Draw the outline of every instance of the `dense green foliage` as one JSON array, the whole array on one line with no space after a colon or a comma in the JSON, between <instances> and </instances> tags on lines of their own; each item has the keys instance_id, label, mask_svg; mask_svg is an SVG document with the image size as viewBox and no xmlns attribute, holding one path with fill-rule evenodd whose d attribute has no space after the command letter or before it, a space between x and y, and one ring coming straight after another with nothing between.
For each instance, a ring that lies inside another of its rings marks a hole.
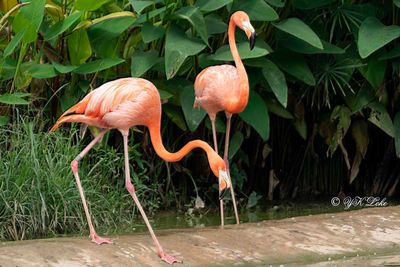
<instances>
[{"instance_id":1,"label":"dense green foliage","mask_svg":"<svg viewBox=\"0 0 400 267\"><path fill-rule=\"evenodd\" d=\"M68 163L78 151L75 143L80 143L75 134L66 139L60 135L47 135L46 130L58 115L94 88L109 80L129 76L146 78L157 85L163 100L163 136L167 147L174 151L190 139L199 138L211 142L210 123L203 111L193 109L193 80L202 68L232 60L226 38L228 17L234 10L243 10L248 13L258 35L255 49L250 52L246 36L240 31L235 32L239 50L248 72L251 90L249 104L245 111L234 118L230 154L233 178L243 207L262 198L290 198L321 195L356 194L387 196L399 195L400 166L396 154L400 156L399 75L400 2L396 0L363 1L359 0L220 0L216 1L198 0L177 1L161 0L142 1L103 0L99 1L79 0L44 0L26 1L6 0L1 2L0 37L0 94L1 160L4 165L1 176L2 202L0 206L0 215L12 216L13 209L19 209L21 216L30 216L26 205L35 205L31 212L41 212L42 203L19 202L20 208L12 205L14 199L23 199L36 181L49 183L48 198L62 206L57 187L58 178L69 186L65 188L78 201ZM160 200L166 208L172 205L181 207L196 195L191 176L199 189L201 197L208 203L216 200L216 190L202 153L193 153L181 163L164 165L151 148L147 134L136 133L131 143L144 155L135 154L134 172L146 177L142 182L160 194ZM105 200L113 197L120 203L124 195L122 187L108 188L121 182L123 165L114 149L120 150L120 139L112 134L102 153L95 151L91 162L80 164L89 170L98 161L109 165L114 173L104 166L93 172L93 194L106 191L101 197ZM29 123L21 125L18 114L36 119L37 127L26 128ZM33 153L31 138L35 139L41 154L37 154L37 162L30 161L29 153ZM217 129L222 142L225 118L221 113L217 120ZM81 216L80 203L74 203L67 216ZM3 171L11 164L21 165L20 173ZM39 187L33 187L37 202L41 200ZM0 232L2 237L15 237L15 233ZM79 225L83 223L80 217L68 223ZM150 204L156 194L147 194L146 198ZM12 191L9 186L14 184L22 190ZM58 223L58 208L52 207ZM273 180L279 180L277 187L272 189ZM91 206L96 205L94 197L90 195ZM51 231L62 232L55 226ZM48 156L52 164L48 167Z\"/></svg>"}]
</instances>

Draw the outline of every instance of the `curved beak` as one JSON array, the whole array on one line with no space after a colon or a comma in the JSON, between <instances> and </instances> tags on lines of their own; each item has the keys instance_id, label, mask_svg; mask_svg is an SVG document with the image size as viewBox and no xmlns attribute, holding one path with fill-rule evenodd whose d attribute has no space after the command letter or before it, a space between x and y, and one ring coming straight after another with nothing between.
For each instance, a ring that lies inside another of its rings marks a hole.
<instances>
[{"instance_id":1,"label":"curved beak","mask_svg":"<svg viewBox=\"0 0 400 267\"><path fill-rule=\"evenodd\" d=\"M249 37L250 46L250 50L254 50L253 49L255 45L256 37L256 32L254 32L256 31L252 32L250 38Z\"/></svg>"},{"instance_id":2,"label":"curved beak","mask_svg":"<svg viewBox=\"0 0 400 267\"><path fill-rule=\"evenodd\" d=\"M230 180L226 171L222 170L219 170L219 174L218 178L219 182L219 196L220 200L223 199L226 194L226 193L231 186Z\"/></svg>"}]
</instances>

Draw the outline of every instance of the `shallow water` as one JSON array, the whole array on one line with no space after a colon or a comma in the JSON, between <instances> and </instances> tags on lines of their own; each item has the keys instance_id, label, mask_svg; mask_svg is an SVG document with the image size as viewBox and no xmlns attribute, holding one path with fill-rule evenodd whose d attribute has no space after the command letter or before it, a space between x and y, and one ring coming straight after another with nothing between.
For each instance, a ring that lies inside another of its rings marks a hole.
<instances>
[{"instance_id":1,"label":"shallow water","mask_svg":"<svg viewBox=\"0 0 400 267\"><path fill-rule=\"evenodd\" d=\"M344 211L343 207L333 207L327 200L326 203L310 203L306 202L298 203L287 203L271 205L264 205L255 209L242 209L239 216L241 223L252 222L257 222L265 220L272 220L281 219L299 216L304 216L316 214L340 212ZM160 211L150 218L149 219L154 229L168 229L191 228L200 228L220 225L220 216L219 209L208 209L207 208L197 210L193 209L189 209L185 212L164 211ZM122 234L148 231L140 216L130 224L118 229L119 230L109 232L106 234ZM228 209L225 209L225 225L235 224L235 218L232 210Z\"/></svg>"}]
</instances>

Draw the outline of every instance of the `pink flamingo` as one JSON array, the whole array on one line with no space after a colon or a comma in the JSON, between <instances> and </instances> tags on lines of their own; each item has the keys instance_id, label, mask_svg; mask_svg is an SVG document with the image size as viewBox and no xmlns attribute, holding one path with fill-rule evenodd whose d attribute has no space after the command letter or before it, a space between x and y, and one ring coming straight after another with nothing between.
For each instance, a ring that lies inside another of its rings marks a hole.
<instances>
[{"instance_id":1,"label":"pink flamingo","mask_svg":"<svg viewBox=\"0 0 400 267\"><path fill-rule=\"evenodd\" d=\"M161 120L161 106L160 97L157 88L150 82L144 79L136 78L122 78L104 84L90 93L78 103L66 111L57 121L50 131L56 130L62 123L69 122L78 122L98 127L102 129L99 135L93 139L89 145L71 162L71 168L76 180L77 185L84 208L90 231L90 237L92 241L98 244L107 243L113 243L109 238L102 237L97 234L94 228L81 184L78 172L78 163L89 151L93 146L101 140L105 133L111 129L115 128L119 130L123 136L125 164L125 185L137 206L145 222L157 249L158 255L161 259L170 264L179 261L174 257L164 252L136 195L134 186L131 181L129 170L128 145L128 140L129 128L138 125L143 125L149 128L151 141L154 147L156 152L160 157L169 162L175 162L180 160L192 150L199 147L205 151L212 171L219 179L220 191L221 196L230 185L225 164L223 160L207 143L200 140L191 141L177 152L173 153L167 151L163 144L160 132Z\"/></svg>"},{"instance_id":2,"label":"pink flamingo","mask_svg":"<svg viewBox=\"0 0 400 267\"><path fill-rule=\"evenodd\" d=\"M215 125L216 114L220 111L225 111L227 119L224 155L224 159L227 169L228 176L230 180L228 156L229 140L232 114L242 112L245 108L248 102L249 92L249 86L248 77L245 69L238 52L235 39L235 28L237 26L245 32L250 42L250 49L254 48L256 34L254 29L250 22L248 15L242 11L237 11L231 16L228 31L229 45L236 67L229 65L224 65L212 66L205 69L196 77L194 88L195 88L195 95L194 108L201 106L208 114L210 118L212 127L214 146L216 153L218 153ZM239 219L233 186L230 186L230 190L237 224L239 224ZM224 221L223 200L220 198L221 224L223 227Z\"/></svg>"}]
</instances>

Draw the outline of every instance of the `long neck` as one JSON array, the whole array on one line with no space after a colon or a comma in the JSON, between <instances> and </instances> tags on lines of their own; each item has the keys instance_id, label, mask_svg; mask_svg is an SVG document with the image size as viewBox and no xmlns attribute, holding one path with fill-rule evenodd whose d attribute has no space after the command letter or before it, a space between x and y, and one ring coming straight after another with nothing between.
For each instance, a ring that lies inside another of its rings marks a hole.
<instances>
[{"instance_id":1,"label":"long neck","mask_svg":"<svg viewBox=\"0 0 400 267\"><path fill-rule=\"evenodd\" d=\"M206 142L199 140L194 140L189 142L183 147L179 151L172 153L166 150L163 144L160 131L160 123L149 125L149 129L150 133L151 141L156 152L161 158L168 162L176 162L180 160L194 149L199 148L203 149L209 157L209 153L213 152L213 150Z\"/></svg>"},{"instance_id":2,"label":"long neck","mask_svg":"<svg viewBox=\"0 0 400 267\"><path fill-rule=\"evenodd\" d=\"M240 82L239 86L240 90L240 101L245 101L244 106L247 104L249 93L249 86L248 77L242 61L238 52L238 51L235 39L235 31L236 25L233 19L231 17L229 24L228 34L229 42L230 49L237 69Z\"/></svg>"}]
</instances>

